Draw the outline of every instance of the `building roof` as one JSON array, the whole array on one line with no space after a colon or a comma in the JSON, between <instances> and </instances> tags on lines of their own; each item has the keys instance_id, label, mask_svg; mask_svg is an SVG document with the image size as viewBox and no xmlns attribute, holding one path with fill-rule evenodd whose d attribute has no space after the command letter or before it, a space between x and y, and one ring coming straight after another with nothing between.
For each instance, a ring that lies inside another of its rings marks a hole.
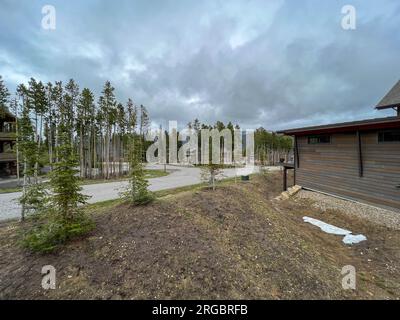
<instances>
[{"instance_id":1,"label":"building roof","mask_svg":"<svg viewBox=\"0 0 400 320\"><path fill-rule=\"evenodd\" d=\"M349 122L332 124L318 126L298 128L279 131L277 132L281 134L292 135L324 134L322 133L334 133L354 131L363 131L368 130L381 129L400 128L400 117L386 117L384 118L379 118Z\"/></svg>"},{"instance_id":2,"label":"building roof","mask_svg":"<svg viewBox=\"0 0 400 320\"><path fill-rule=\"evenodd\" d=\"M398 81L394 86L384 97L378 104L375 109L381 110L379 109L384 109L396 107L400 107L400 81Z\"/></svg>"}]
</instances>

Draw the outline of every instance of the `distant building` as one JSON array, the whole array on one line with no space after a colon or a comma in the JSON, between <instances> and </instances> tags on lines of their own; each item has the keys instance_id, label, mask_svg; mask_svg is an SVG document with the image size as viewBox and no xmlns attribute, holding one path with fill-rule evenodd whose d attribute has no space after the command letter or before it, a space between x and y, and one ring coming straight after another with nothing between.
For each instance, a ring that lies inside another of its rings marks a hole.
<instances>
[{"instance_id":1,"label":"distant building","mask_svg":"<svg viewBox=\"0 0 400 320\"><path fill-rule=\"evenodd\" d=\"M4 176L15 175L17 166L15 147L16 145L16 120L15 116L11 114L8 110L1 110L0 115L0 176Z\"/></svg>"},{"instance_id":2,"label":"distant building","mask_svg":"<svg viewBox=\"0 0 400 320\"><path fill-rule=\"evenodd\" d=\"M295 145L295 159L293 164L285 164L285 178L284 185L286 189L286 169L295 169L295 183L307 189L326 193L372 204L400 209L400 80L379 103L375 108L379 110L393 108L397 116L359 121L285 130L279 132L294 137Z\"/></svg>"}]
</instances>

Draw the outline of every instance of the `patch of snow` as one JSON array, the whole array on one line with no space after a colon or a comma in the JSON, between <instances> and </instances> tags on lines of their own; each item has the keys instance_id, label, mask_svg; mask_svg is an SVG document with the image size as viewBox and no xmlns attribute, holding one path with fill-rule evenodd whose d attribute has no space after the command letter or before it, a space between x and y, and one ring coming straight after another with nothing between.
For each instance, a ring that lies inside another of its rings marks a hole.
<instances>
[{"instance_id":1,"label":"patch of snow","mask_svg":"<svg viewBox=\"0 0 400 320\"><path fill-rule=\"evenodd\" d=\"M343 238L343 242L350 245L352 244L356 244L363 241L367 240L367 238L363 235L356 235L348 234Z\"/></svg>"},{"instance_id":2,"label":"patch of snow","mask_svg":"<svg viewBox=\"0 0 400 320\"><path fill-rule=\"evenodd\" d=\"M303 217L304 222L307 222L316 226L317 226L323 231L330 234L341 235L346 235L351 234L351 231L350 231L340 228L334 226L326 223L322 221L308 217Z\"/></svg>"},{"instance_id":3,"label":"patch of snow","mask_svg":"<svg viewBox=\"0 0 400 320\"><path fill-rule=\"evenodd\" d=\"M331 234L344 236L343 241L346 244L352 244L367 240L367 238L363 235L352 235L352 232L348 230L337 227L319 220L305 216L304 218L303 216L303 221L319 227L321 230L327 233Z\"/></svg>"}]
</instances>

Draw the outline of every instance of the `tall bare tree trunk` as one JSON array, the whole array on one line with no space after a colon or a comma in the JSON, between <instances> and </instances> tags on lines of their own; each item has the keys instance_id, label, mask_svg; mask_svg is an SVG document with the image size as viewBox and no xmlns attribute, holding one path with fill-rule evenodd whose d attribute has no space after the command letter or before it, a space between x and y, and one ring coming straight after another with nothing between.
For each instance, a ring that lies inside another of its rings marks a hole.
<instances>
[{"instance_id":1,"label":"tall bare tree trunk","mask_svg":"<svg viewBox=\"0 0 400 320\"><path fill-rule=\"evenodd\" d=\"M96 139L96 135L97 134L93 133L93 146L92 150L93 154L93 161L92 159L93 168L96 169L97 167L97 156L96 158L97 152ZM97 176L97 171L95 171L96 173Z\"/></svg>"},{"instance_id":2,"label":"tall bare tree trunk","mask_svg":"<svg viewBox=\"0 0 400 320\"><path fill-rule=\"evenodd\" d=\"M82 178L86 178L85 167L85 162L84 149L83 132L83 126L84 125L80 124L80 177Z\"/></svg>"},{"instance_id":3,"label":"tall bare tree trunk","mask_svg":"<svg viewBox=\"0 0 400 320\"><path fill-rule=\"evenodd\" d=\"M16 166L17 174L17 182L19 186L20 184L20 176L19 159L19 144L18 129L19 131L18 124L18 107L16 107L16 156L17 168Z\"/></svg>"},{"instance_id":4,"label":"tall bare tree trunk","mask_svg":"<svg viewBox=\"0 0 400 320\"><path fill-rule=\"evenodd\" d=\"M26 175L27 169L27 160L25 156L24 161L24 170L23 187L23 196L25 197L26 192L27 180L27 173ZM25 209L26 211L25 203L22 204L21 215L21 221L24 221L25 219Z\"/></svg>"},{"instance_id":5,"label":"tall bare tree trunk","mask_svg":"<svg viewBox=\"0 0 400 320\"><path fill-rule=\"evenodd\" d=\"M51 122L49 126L48 140L49 144L49 159L50 171L52 171L53 167L53 146L52 129L53 131Z\"/></svg>"}]
</instances>

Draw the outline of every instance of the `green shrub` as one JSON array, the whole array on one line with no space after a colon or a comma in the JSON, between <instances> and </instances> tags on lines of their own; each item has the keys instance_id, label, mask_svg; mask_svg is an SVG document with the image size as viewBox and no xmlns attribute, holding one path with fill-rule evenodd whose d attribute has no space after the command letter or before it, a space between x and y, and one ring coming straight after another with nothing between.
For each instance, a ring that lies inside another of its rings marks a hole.
<instances>
[{"instance_id":1,"label":"green shrub","mask_svg":"<svg viewBox=\"0 0 400 320\"><path fill-rule=\"evenodd\" d=\"M126 191L121 193L121 196L125 198L134 205L145 205L153 201L155 198L154 194L150 191L148 189L149 184L147 178L146 180L143 164L141 161L141 145L139 139L132 138L130 142L129 159L130 168L129 177L129 183L127 187Z\"/></svg>"},{"instance_id":2,"label":"green shrub","mask_svg":"<svg viewBox=\"0 0 400 320\"><path fill-rule=\"evenodd\" d=\"M153 200L154 202L155 197L153 193L146 190L147 191L141 192L139 192L134 198L133 196L132 203L135 205L145 205L151 203Z\"/></svg>"},{"instance_id":3,"label":"green shrub","mask_svg":"<svg viewBox=\"0 0 400 320\"><path fill-rule=\"evenodd\" d=\"M38 221L36 221L34 227L23 233L22 240L22 246L33 252L44 253L50 253L69 240L85 234L93 229L94 225L92 220L83 215L75 217L73 221L67 221L59 219L55 220L48 218L50 215L43 214L42 219Z\"/></svg>"},{"instance_id":4,"label":"green shrub","mask_svg":"<svg viewBox=\"0 0 400 320\"><path fill-rule=\"evenodd\" d=\"M33 184L26 187L22 195L19 199L20 204L28 210L35 212L45 209L49 202L49 196L48 192L43 184Z\"/></svg>"}]
</instances>

